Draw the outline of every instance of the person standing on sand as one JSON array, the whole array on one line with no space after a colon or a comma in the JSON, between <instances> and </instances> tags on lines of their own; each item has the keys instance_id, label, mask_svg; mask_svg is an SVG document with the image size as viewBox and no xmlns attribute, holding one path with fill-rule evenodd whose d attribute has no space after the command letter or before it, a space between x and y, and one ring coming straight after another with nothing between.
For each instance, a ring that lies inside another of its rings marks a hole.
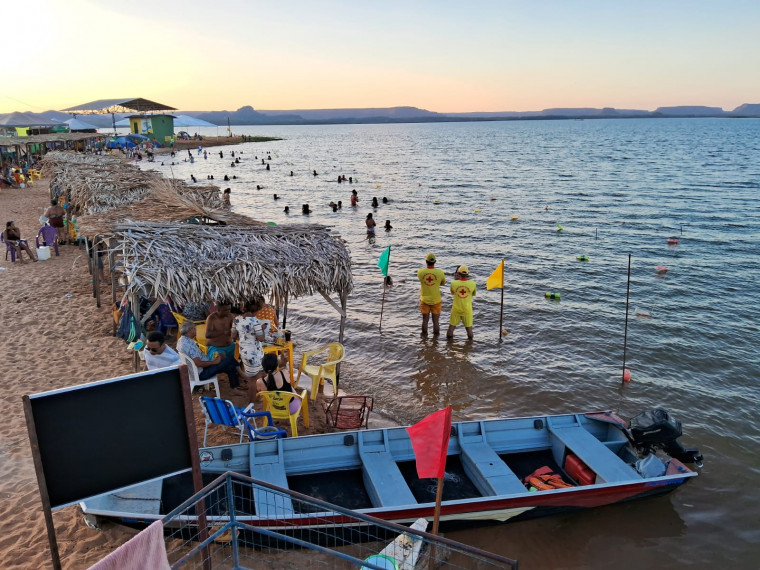
<instances>
[{"instance_id":1,"label":"person standing on sand","mask_svg":"<svg viewBox=\"0 0 760 570\"><path fill-rule=\"evenodd\" d=\"M443 271L435 268L436 257L433 253L429 253L426 257L426 267L418 270L417 275L421 284L420 297L420 311L422 315L422 328L421 332L423 336L427 336L428 332L428 323L432 314L433 326L433 335L440 335L440 329L439 320L442 307L442 302L440 292L440 286L446 283L445 275Z\"/></svg>"},{"instance_id":2,"label":"person standing on sand","mask_svg":"<svg viewBox=\"0 0 760 570\"><path fill-rule=\"evenodd\" d=\"M473 322L473 316L472 299L476 294L476 285L474 281L469 280L469 270L467 266L461 265L458 269L455 275L455 280L451 285L450 289L453 295L453 303L450 318L450 322L447 333L447 338L452 340L455 327L461 322L463 323L467 332L468 339L473 340L473 334L472 330Z\"/></svg>"},{"instance_id":3,"label":"person standing on sand","mask_svg":"<svg viewBox=\"0 0 760 570\"><path fill-rule=\"evenodd\" d=\"M44 216L48 218L48 222L50 226L56 228L58 235L58 240L61 245L67 242L66 229L64 223L65 211L58 203L58 199L53 199L51 202L51 206L45 211Z\"/></svg>"}]
</instances>

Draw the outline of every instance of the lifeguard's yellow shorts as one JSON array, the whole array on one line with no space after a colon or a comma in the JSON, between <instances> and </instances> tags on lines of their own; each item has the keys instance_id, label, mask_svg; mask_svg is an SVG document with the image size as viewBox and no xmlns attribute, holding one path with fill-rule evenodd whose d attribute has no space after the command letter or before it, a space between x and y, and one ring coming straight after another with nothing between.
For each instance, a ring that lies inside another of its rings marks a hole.
<instances>
[{"instance_id":1,"label":"lifeguard's yellow shorts","mask_svg":"<svg viewBox=\"0 0 760 570\"><path fill-rule=\"evenodd\" d=\"M466 314L456 313L452 311L450 318L449 324L452 326L457 326L461 321L465 327L473 327L473 313Z\"/></svg>"},{"instance_id":2,"label":"lifeguard's yellow shorts","mask_svg":"<svg viewBox=\"0 0 760 570\"><path fill-rule=\"evenodd\" d=\"M421 301L420 302L420 310L422 314L432 314L439 315L442 310L442 302L432 305L427 304Z\"/></svg>"}]
</instances>

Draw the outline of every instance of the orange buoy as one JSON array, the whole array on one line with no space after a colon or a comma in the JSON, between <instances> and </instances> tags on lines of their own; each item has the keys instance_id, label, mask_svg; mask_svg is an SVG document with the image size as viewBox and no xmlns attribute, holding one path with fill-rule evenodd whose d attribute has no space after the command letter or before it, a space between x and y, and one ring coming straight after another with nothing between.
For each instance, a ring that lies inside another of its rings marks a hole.
<instances>
[{"instance_id":1,"label":"orange buoy","mask_svg":"<svg viewBox=\"0 0 760 570\"><path fill-rule=\"evenodd\" d=\"M657 264L656 269L659 274L663 274L667 273L668 269L667 267L659 265L658 266Z\"/></svg>"},{"instance_id":2,"label":"orange buoy","mask_svg":"<svg viewBox=\"0 0 760 570\"><path fill-rule=\"evenodd\" d=\"M626 368L623 373L623 381L628 382L630 382L631 378L631 374L630 370Z\"/></svg>"}]
</instances>

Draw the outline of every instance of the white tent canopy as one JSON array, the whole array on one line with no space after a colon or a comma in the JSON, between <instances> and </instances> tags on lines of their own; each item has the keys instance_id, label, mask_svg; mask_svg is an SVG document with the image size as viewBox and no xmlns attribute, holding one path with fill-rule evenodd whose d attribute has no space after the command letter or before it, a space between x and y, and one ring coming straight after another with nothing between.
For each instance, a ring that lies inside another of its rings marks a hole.
<instances>
[{"instance_id":1,"label":"white tent canopy","mask_svg":"<svg viewBox=\"0 0 760 570\"><path fill-rule=\"evenodd\" d=\"M77 119L73 118L63 122L68 125L71 132L86 130L96 130L98 127Z\"/></svg>"},{"instance_id":2,"label":"white tent canopy","mask_svg":"<svg viewBox=\"0 0 760 570\"><path fill-rule=\"evenodd\" d=\"M191 127L195 126L202 127L215 127L219 126L209 122L202 119L197 118L186 115L180 115L176 116L175 115L174 124L175 127Z\"/></svg>"},{"instance_id":3,"label":"white tent canopy","mask_svg":"<svg viewBox=\"0 0 760 570\"><path fill-rule=\"evenodd\" d=\"M186 115L178 115L174 117L174 122L173 120L174 127L191 127L195 126L200 127L217 127L217 125L204 120ZM128 117L115 122L115 126L118 128L127 128L131 125Z\"/></svg>"}]
</instances>

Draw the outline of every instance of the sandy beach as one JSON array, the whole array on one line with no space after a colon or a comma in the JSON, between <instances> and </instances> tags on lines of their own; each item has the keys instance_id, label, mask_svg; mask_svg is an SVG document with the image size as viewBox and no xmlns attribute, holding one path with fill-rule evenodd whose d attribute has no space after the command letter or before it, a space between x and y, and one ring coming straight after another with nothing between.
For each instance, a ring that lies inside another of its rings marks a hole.
<instances>
[{"instance_id":1,"label":"sandy beach","mask_svg":"<svg viewBox=\"0 0 760 570\"><path fill-rule=\"evenodd\" d=\"M112 324L110 280L103 287L103 307L97 308L93 297L85 250L73 245L59 247L60 256L34 263L25 258L24 264L3 259L0 265L0 321L7 332L0 343L0 350L6 360L3 382L0 460L0 516L3 530L0 536L0 568L49 567L50 559L47 537L22 404L22 396L133 373L132 355L122 340L112 335ZM62 565L68 569L87 568L130 538L136 531L107 522L100 531L86 526L78 507L69 507L53 513ZM3 223L13 219L32 246L39 227L39 218L49 204L49 180L44 177L29 188L1 189L0 210ZM305 431L299 424L299 435L324 431L325 425L320 403L321 395L315 405L311 405L311 428ZM209 432L209 446L237 442L235 435L212 426ZM239 405L247 404L247 397L232 392L224 375L220 379L221 395ZM196 392L193 399L199 444L202 438L204 423ZM300 351L296 348L294 362L299 363Z\"/></svg>"}]
</instances>

